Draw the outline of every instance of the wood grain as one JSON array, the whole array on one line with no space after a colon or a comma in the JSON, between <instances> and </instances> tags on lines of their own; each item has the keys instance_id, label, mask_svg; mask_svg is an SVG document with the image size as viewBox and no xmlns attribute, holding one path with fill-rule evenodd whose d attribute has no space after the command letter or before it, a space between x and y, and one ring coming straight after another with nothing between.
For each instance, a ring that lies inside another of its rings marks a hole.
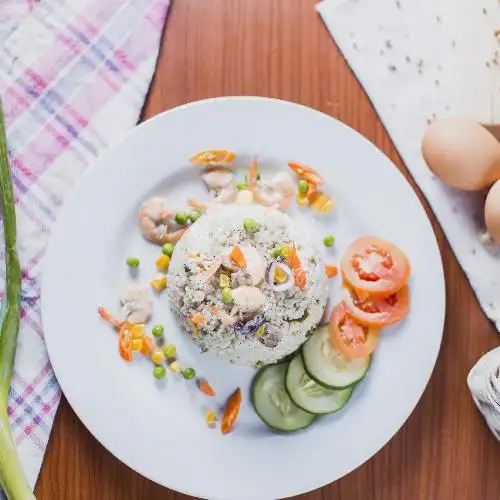
<instances>
[{"instance_id":1,"label":"wood grain","mask_svg":"<svg viewBox=\"0 0 500 500\"><path fill-rule=\"evenodd\" d=\"M189 101L224 95L257 95L277 97L301 103L334 116L360 132L379 147L407 175L405 168L371 105L314 10L315 0L174 0L164 37L156 74L143 115L145 120L161 111ZM418 407L395 438L374 458L343 479L322 489L302 496L302 500L448 500L495 500L500 498L500 475L498 471L500 447L485 426L468 393L465 381L469 369L481 355L497 344L498 338L494 329L484 316L435 219L424 200L420 196L433 223L442 252L447 282L447 314L443 345L433 377ZM68 499L77 500L100 499L160 499L179 500L187 497L164 489L141 477L111 456L86 430L63 398L36 491L39 500Z\"/></svg>"}]
</instances>

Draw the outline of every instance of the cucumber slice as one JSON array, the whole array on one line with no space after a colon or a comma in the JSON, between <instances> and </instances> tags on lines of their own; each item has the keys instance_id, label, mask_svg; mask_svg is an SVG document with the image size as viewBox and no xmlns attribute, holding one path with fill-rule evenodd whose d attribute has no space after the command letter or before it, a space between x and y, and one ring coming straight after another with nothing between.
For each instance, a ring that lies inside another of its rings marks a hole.
<instances>
[{"instance_id":1,"label":"cucumber slice","mask_svg":"<svg viewBox=\"0 0 500 500\"><path fill-rule=\"evenodd\" d=\"M316 416L303 410L294 404L290 398L285 388L285 379L288 363L281 363L279 364L266 366L257 373L254 379L252 389L252 404L257 414L266 425L275 430L288 432L295 431L308 427L315 420Z\"/></svg>"},{"instance_id":2,"label":"cucumber slice","mask_svg":"<svg viewBox=\"0 0 500 500\"><path fill-rule=\"evenodd\" d=\"M302 354L305 370L312 379L319 384L327 388L334 389L344 389L354 385L364 378L369 368L371 361L371 356L363 358L347 359L333 349L329 340L329 336L328 325L321 325L314 331L312 335L303 345Z\"/></svg>"},{"instance_id":3,"label":"cucumber slice","mask_svg":"<svg viewBox=\"0 0 500 500\"><path fill-rule=\"evenodd\" d=\"M285 383L287 392L294 403L299 407L308 412L318 415L332 413L336 412L343 408L350 398L355 387L350 387L346 389L334 390L325 388L317 383L309 377L305 370L301 354L299 351L289 363L286 375Z\"/></svg>"}]
</instances>

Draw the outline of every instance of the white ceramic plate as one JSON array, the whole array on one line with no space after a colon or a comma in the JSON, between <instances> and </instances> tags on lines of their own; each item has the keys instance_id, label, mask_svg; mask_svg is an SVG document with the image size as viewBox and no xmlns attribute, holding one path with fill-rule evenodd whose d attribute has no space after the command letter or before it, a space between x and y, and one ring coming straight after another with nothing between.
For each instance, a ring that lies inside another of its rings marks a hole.
<instances>
[{"instance_id":1,"label":"white ceramic plate","mask_svg":"<svg viewBox=\"0 0 500 500\"><path fill-rule=\"evenodd\" d=\"M82 422L109 451L139 473L167 487L199 497L214 499L258 500L286 497L312 490L340 478L374 455L401 427L421 397L433 369L441 342L445 308L443 270L433 230L416 196L396 167L366 139L333 118L296 104L261 98L222 98L193 103L168 111L137 127L122 142L104 154L86 174L58 220L46 258L42 300L44 331L50 358L65 395ZM243 389L244 403L236 430L227 436L206 427L201 411L205 400L192 385L170 375L167 385L152 378L151 363L144 359L125 364L118 355L116 334L95 314L99 304L118 312L117 292L132 279L124 261L128 255L140 255L142 264L138 279L147 282L154 274L154 262L160 250L141 239L134 216L141 201L153 192L167 195L174 209L184 209L187 194L204 195L198 169L189 165L187 159L200 149L232 149L241 155L240 165L247 165L251 153L259 154L264 177L290 160L316 167L325 177L339 207L333 217L318 221L307 211L294 213L295 217L306 217L316 234L319 248L325 234L334 233L337 241L335 251L326 257L333 262L357 236L371 234L393 241L407 253L412 263L412 310L402 325L386 330L369 373L343 411L320 419L305 431L290 435L273 434L256 418L249 401L249 386L253 369L235 367L206 355L200 356L172 320L165 294L157 301L153 323L164 323L168 339L177 344L183 366L190 365L209 379L218 392L217 403L221 405L238 384Z\"/></svg>"}]
</instances>

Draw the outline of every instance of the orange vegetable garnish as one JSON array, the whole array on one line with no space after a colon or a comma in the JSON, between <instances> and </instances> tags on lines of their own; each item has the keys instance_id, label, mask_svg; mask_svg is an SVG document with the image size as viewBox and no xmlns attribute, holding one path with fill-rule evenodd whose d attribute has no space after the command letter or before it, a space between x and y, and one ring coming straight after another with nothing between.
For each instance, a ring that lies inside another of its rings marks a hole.
<instances>
[{"instance_id":1,"label":"orange vegetable garnish","mask_svg":"<svg viewBox=\"0 0 500 500\"><path fill-rule=\"evenodd\" d=\"M142 340L143 340L143 342L142 347L140 352L144 355L148 355L151 353L153 344L152 337L148 336L144 336Z\"/></svg>"},{"instance_id":2,"label":"orange vegetable garnish","mask_svg":"<svg viewBox=\"0 0 500 500\"><path fill-rule=\"evenodd\" d=\"M229 256L232 262L239 267L242 268L245 266L246 262L245 257L239 246L236 245L232 250Z\"/></svg>"},{"instance_id":3,"label":"orange vegetable garnish","mask_svg":"<svg viewBox=\"0 0 500 500\"><path fill-rule=\"evenodd\" d=\"M226 165L232 162L236 157L235 153L224 150L206 150L198 153L191 157L190 161L192 164L204 166L217 165Z\"/></svg>"},{"instance_id":4,"label":"orange vegetable garnish","mask_svg":"<svg viewBox=\"0 0 500 500\"><path fill-rule=\"evenodd\" d=\"M215 396L216 394L214 390L206 380L202 379L198 381L198 386L199 388L202 393L208 396Z\"/></svg>"},{"instance_id":5,"label":"orange vegetable garnish","mask_svg":"<svg viewBox=\"0 0 500 500\"><path fill-rule=\"evenodd\" d=\"M296 163L290 162L288 164L289 168L295 172L299 177L299 178L307 181L311 184L318 185L324 183L323 177L313 168L302 165Z\"/></svg>"},{"instance_id":6,"label":"orange vegetable garnish","mask_svg":"<svg viewBox=\"0 0 500 500\"><path fill-rule=\"evenodd\" d=\"M132 345L131 324L127 322L122 322L124 323L120 326L119 335L119 351L120 355L124 360L128 361L132 361Z\"/></svg>"},{"instance_id":7,"label":"orange vegetable garnish","mask_svg":"<svg viewBox=\"0 0 500 500\"><path fill-rule=\"evenodd\" d=\"M337 266L333 265L325 265L325 274L326 274L328 278L332 278L336 276L338 274L338 270Z\"/></svg>"},{"instance_id":8,"label":"orange vegetable garnish","mask_svg":"<svg viewBox=\"0 0 500 500\"><path fill-rule=\"evenodd\" d=\"M225 434L230 432L236 421L238 416L241 403L241 391L238 387L235 392L229 397L227 401L222 419L221 431Z\"/></svg>"},{"instance_id":9,"label":"orange vegetable garnish","mask_svg":"<svg viewBox=\"0 0 500 500\"><path fill-rule=\"evenodd\" d=\"M200 313L194 314L196 315L191 316L190 320L194 325L198 326L202 326L205 324L205 320L204 316Z\"/></svg>"}]
</instances>

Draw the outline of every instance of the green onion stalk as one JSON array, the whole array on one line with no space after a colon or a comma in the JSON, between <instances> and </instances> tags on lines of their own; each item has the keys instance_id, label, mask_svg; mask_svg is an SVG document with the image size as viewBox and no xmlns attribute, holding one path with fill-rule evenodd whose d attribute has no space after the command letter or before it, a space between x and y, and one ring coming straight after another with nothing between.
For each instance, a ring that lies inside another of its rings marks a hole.
<instances>
[{"instance_id":1,"label":"green onion stalk","mask_svg":"<svg viewBox=\"0 0 500 500\"><path fill-rule=\"evenodd\" d=\"M18 500L35 499L20 462L11 430L8 415L8 403L9 389L13 372L20 318L20 312L21 272L19 259L16 248L16 221L15 208L12 185L10 175L3 109L0 100L0 205L3 218L5 248L6 280L3 308L3 319L0 331L0 484L9 500Z\"/></svg>"}]
</instances>

